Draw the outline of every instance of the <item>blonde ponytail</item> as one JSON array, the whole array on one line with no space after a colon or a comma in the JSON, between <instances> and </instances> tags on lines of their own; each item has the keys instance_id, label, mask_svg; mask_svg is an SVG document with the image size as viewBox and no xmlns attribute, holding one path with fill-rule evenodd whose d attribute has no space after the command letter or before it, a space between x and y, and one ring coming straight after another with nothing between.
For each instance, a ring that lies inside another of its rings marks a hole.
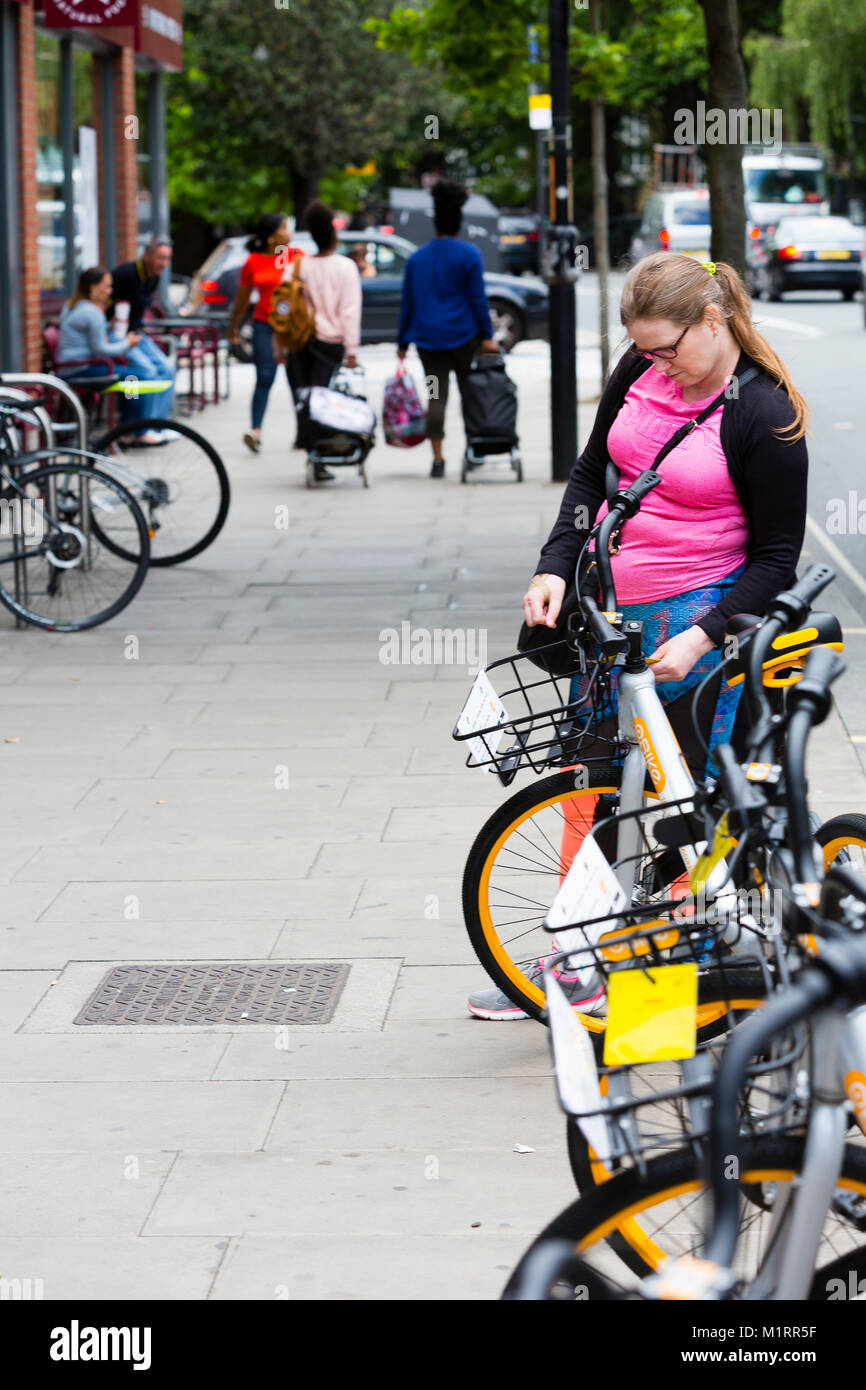
<instances>
[{"instance_id":1,"label":"blonde ponytail","mask_svg":"<svg viewBox=\"0 0 866 1390\"><path fill-rule=\"evenodd\" d=\"M727 263L717 262L713 273L697 260L677 253L659 252L642 259L628 272L621 297L621 321L626 328L641 319L666 319L686 326L701 322L708 304L716 307L742 351L786 392L794 412L794 418L790 425L777 428L774 433L785 442L793 443L805 436L808 414L806 402L797 390L783 361L753 324L751 299L737 271Z\"/></svg>"}]
</instances>

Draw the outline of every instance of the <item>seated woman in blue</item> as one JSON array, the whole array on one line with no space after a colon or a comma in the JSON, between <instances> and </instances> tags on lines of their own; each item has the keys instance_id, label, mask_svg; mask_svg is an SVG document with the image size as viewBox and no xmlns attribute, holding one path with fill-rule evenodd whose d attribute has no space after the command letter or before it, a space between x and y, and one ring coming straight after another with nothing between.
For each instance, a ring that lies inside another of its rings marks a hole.
<instances>
[{"instance_id":1,"label":"seated woman in blue","mask_svg":"<svg viewBox=\"0 0 866 1390\"><path fill-rule=\"evenodd\" d=\"M57 360L59 376L78 377L108 375L110 369L105 361L88 361L95 358L123 358L127 351L139 342L141 334L130 331L119 339L109 336L106 309L112 297L112 277L110 271L98 266L83 270L79 276L75 293L64 307L60 316ZM139 401L123 401L125 419L138 418L142 413ZM143 444L159 444L163 439L154 432L136 435L136 442ZM84 362L89 365L73 365Z\"/></svg>"}]
</instances>

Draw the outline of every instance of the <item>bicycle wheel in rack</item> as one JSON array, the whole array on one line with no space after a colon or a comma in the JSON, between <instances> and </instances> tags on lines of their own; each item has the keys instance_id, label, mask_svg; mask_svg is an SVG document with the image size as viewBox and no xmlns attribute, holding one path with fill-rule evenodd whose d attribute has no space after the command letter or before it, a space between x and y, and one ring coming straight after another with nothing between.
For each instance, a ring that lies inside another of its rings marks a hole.
<instances>
[{"instance_id":1,"label":"bicycle wheel in rack","mask_svg":"<svg viewBox=\"0 0 866 1390\"><path fill-rule=\"evenodd\" d=\"M601 762L564 770L520 790L493 813L474 840L464 871L462 895L465 924L475 953L491 980L522 1010L532 1018L543 1023L544 997L536 964L554 952L551 935L542 926L558 888L598 813L605 813L599 797L610 797L610 814L616 809L622 769L611 763ZM665 856L666 886L672 888L684 874L681 856L674 849ZM604 1020L581 1014L582 1023L593 1033L604 1032ZM616 847L605 842L604 829L596 829L599 844L612 861Z\"/></svg>"},{"instance_id":2,"label":"bicycle wheel in rack","mask_svg":"<svg viewBox=\"0 0 866 1390\"><path fill-rule=\"evenodd\" d=\"M604 1277L613 1297L634 1290L636 1280L657 1269L664 1257L702 1254L711 1216L711 1202L700 1157L689 1147L650 1160L640 1169L631 1169L592 1190L557 1216L535 1240L508 1280L506 1293L518 1284L526 1261L543 1241L567 1240L590 1268ZM755 1279L775 1237L774 1212L801 1179L805 1141L802 1137L760 1136L745 1145L739 1166L743 1199L735 1272L745 1282ZM834 1199L825 1219L808 1297L819 1302L840 1297L839 1289L849 1290L849 1276L855 1289L866 1268L866 1248L861 1227L866 1210L866 1148L848 1144ZM635 1255L633 1270L611 1254L610 1234L617 1231Z\"/></svg>"},{"instance_id":3,"label":"bicycle wheel in rack","mask_svg":"<svg viewBox=\"0 0 866 1390\"><path fill-rule=\"evenodd\" d=\"M823 823L815 833L815 839L824 852L824 869L828 869L832 863L847 863L860 870L866 872L866 816L856 812L840 814Z\"/></svg>"},{"instance_id":4,"label":"bicycle wheel in rack","mask_svg":"<svg viewBox=\"0 0 866 1390\"><path fill-rule=\"evenodd\" d=\"M183 422L158 419L146 419L119 423L92 442L92 451L105 456L106 467L117 464L120 477L136 498L146 516L151 537L151 565L168 566L191 559L208 547L220 532L229 513L230 483L221 457L207 439ZM166 434L165 442L155 445L142 445L137 438L148 430ZM94 528L100 530L101 518L94 517ZM115 538L106 535L105 544L111 547Z\"/></svg>"},{"instance_id":5,"label":"bicycle wheel in rack","mask_svg":"<svg viewBox=\"0 0 866 1390\"><path fill-rule=\"evenodd\" d=\"M81 631L107 621L125 608L141 587L148 570L149 540L146 521L134 497L114 478L97 470L69 463L42 465L4 484L0 492L4 513L0 537L0 602L17 617L32 625L53 631ZM98 529L91 522L98 514L101 524Z\"/></svg>"}]
</instances>

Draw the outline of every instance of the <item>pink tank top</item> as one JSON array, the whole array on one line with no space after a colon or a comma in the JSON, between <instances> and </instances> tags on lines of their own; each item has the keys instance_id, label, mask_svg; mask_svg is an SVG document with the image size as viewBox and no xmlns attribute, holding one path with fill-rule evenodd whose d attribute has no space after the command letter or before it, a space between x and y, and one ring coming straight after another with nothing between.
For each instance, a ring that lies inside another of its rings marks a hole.
<instances>
[{"instance_id":1,"label":"pink tank top","mask_svg":"<svg viewBox=\"0 0 866 1390\"><path fill-rule=\"evenodd\" d=\"M732 482L720 440L721 406L668 454L658 468L662 481L643 501L640 510L622 529L622 549L612 560L618 602L628 604L667 598L720 581L745 561L749 535L747 518ZM650 367L631 387L607 437L610 457L619 467L622 484L631 483L642 470L650 468L658 451L685 421L696 417L718 392L701 401L684 402L680 383ZM596 520L608 511L604 502Z\"/></svg>"}]
</instances>

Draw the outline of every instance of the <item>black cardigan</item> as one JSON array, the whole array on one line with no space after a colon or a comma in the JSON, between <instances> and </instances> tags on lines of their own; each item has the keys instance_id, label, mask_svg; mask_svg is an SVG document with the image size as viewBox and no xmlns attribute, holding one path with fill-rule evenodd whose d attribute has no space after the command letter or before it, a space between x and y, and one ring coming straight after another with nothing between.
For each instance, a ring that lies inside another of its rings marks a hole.
<instances>
[{"instance_id":1,"label":"black cardigan","mask_svg":"<svg viewBox=\"0 0 866 1390\"><path fill-rule=\"evenodd\" d=\"M760 369L758 376L744 386L740 397L724 401L719 437L734 487L748 518L750 536L745 571L723 601L696 622L717 647L723 642L726 620L738 612L762 613L773 596L793 582L806 526L807 452L804 438L787 444L770 431L791 424L794 410L784 389ZM608 459L607 436L631 385L652 365L647 359L626 354L615 368L603 392L590 438L571 471L558 517L541 554L535 573L551 573L573 583L578 557L589 532L574 525L578 505L594 520L605 498L605 472ZM742 352L734 373L739 376L753 362ZM664 461L659 469L664 487Z\"/></svg>"}]
</instances>

